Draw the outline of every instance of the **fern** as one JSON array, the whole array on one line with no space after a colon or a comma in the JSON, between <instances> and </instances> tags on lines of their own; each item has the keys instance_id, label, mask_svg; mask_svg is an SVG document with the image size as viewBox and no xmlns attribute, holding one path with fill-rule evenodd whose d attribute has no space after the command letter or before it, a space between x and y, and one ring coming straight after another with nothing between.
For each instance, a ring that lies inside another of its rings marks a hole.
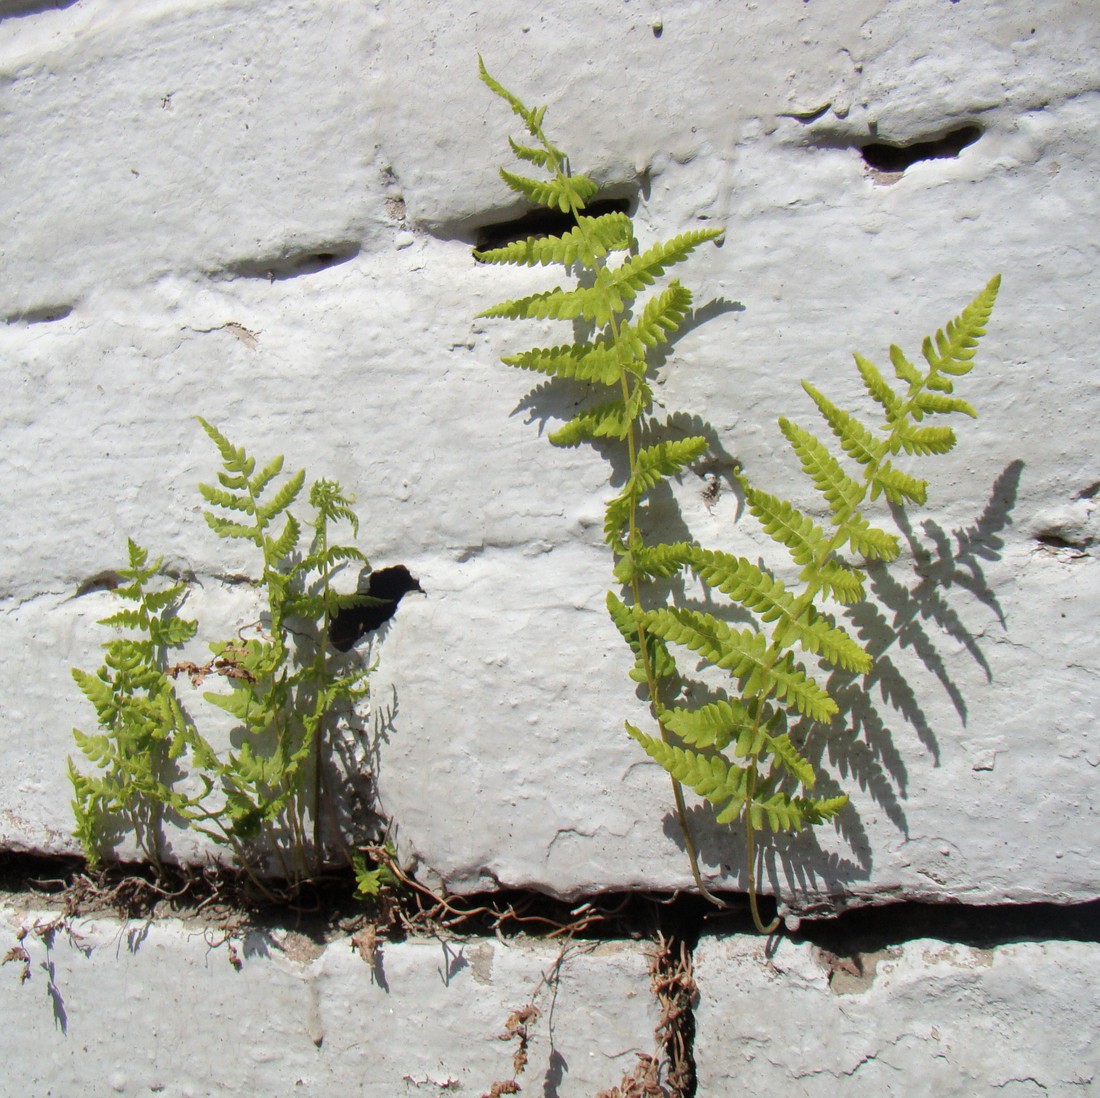
<instances>
[{"instance_id":1,"label":"fern","mask_svg":"<svg viewBox=\"0 0 1100 1098\"><path fill-rule=\"evenodd\" d=\"M653 545L642 536L638 513L656 487L700 459L709 446L704 437L650 441L654 349L676 332L690 311L692 294L676 280L640 304L638 296L699 246L722 235L714 228L688 232L640 252L623 214L593 218L582 212L595 191L588 177L570 175L567 158L543 133L544 107L530 108L490 76L481 63L481 78L523 120L536 146L511 145L517 156L547 173L542 183L501 170L505 182L529 200L571 214L575 225L557 237L521 242L478 255L484 261L528 266L561 263L577 282L495 305L479 315L487 318L582 320L595 329L589 341L519 352L502 359L509 365L588 385L605 395L548 436L555 446L612 438L623 442L630 465L625 485L606 505L604 533L625 598L608 593L608 611L635 657L631 678L645 686L656 727L653 735L627 724L629 735L669 773L694 881L708 898L686 819L682 786L713 803L720 823L738 823L746 835L748 892L756 925L764 931L755 897L755 844L761 830L790 831L831 821L845 808L847 796L816 797L814 769L782 727L794 723L830 726L840 709L816 675L817 667L865 675L871 668L870 654L827 612L830 600L851 606L865 597L860 559L890 561L899 553L898 537L868 520L863 509L881 496L894 505L925 502L928 484L893 462L900 454L922 456L948 453L955 444L954 430L925 420L948 413L975 414L970 404L953 395L956 381L970 371L1000 284L996 277L958 317L923 343L924 368L915 367L896 346L889 353L900 388L895 388L870 361L856 354L856 365L868 393L884 414L885 423L869 425L807 383L803 384L839 448L785 417L779 427L825 505L826 521L815 520L791 502L760 490L739 474L749 511L800 569L796 584L784 583L764 565L687 542ZM646 605L654 596L651 580L686 571L748 614L751 625L736 629L718 615L670 605ZM730 677L727 693L696 708L673 703L684 686L673 653L684 648Z\"/></svg>"},{"instance_id":2,"label":"fern","mask_svg":"<svg viewBox=\"0 0 1100 1098\"><path fill-rule=\"evenodd\" d=\"M350 500L335 481L317 480L308 489L312 517L305 521L292 511L305 486L304 470L285 477L281 455L257 470L256 460L202 418L198 420L223 460L215 484L199 484L207 524L219 537L246 541L258 551L265 613L251 635L211 643L212 660L203 667L184 662L169 666L169 652L194 637L198 625L177 615L185 593L183 584L163 585L160 560L149 564L147 551L129 542L129 565L115 594L130 604L99 623L134 635L105 642L105 664L95 676L74 668L73 677L96 711L99 734L73 733L78 747L98 773L84 774L70 762L77 836L93 862L110 846L110 818L119 817L136 834L147 857L159 860L161 823L166 813L232 850L259 885L253 843L273 851L293 891L317 873L325 855L321 831L324 736L334 716L368 695L367 669L358 663L346 672L335 669L326 637L331 620L343 606L363 599L338 593L331 582L345 563L368 564L359 548L332 541L333 526L345 523L357 537L359 523ZM220 753L200 734L177 695L177 676L186 673L197 684L209 677L224 679L229 692L206 691L203 698L235 719L238 747ZM200 792L183 794L187 767ZM290 835L289 844L274 839L276 833ZM309 544L303 545L303 530L313 531Z\"/></svg>"},{"instance_id":3,"label":"fern","mask_svg":"<svg viewBox=\"0 0 1100 1098\"><path fill-rule=\"evenodd\" d=\"M116 590L117 597L134 605L101 620L100 624L131 635L113 638L104 644L104 663L95 675L73 668L73 679L95 710L101 734L90 736L74 728L76 744L101 773L95 779L79 773L70 760L69 771L74 789L73 808L77 835L93 866L103 857L108 819L116 817L132 830L144 854L155 863L160 863L159 835L164 812L175 804L172 769L191 731L166 670L165 651L192 639L197 624L177 615L185 589L181 583L163 584L160 559L150 564L147 550L128 540L128 567L118 573L124 582Z\"/></svg>"}]
</instances>

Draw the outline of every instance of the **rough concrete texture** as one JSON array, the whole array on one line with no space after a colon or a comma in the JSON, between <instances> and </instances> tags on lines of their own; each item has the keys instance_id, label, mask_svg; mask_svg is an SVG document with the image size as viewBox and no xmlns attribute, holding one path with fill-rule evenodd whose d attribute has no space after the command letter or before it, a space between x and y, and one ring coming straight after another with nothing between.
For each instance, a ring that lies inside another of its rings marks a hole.
<instances>
[{"instance_id":1,"label":"rough concrete texture","mask_svg":"<svg viewBox=\"0 0 1100 1098\"><path fill-rule=\"evenodd\" d=\"M189 416L202 413L251 450L338 479L359 498L365 548L377 563L407 562L429 594L404 604L382 648L375 697L384 722L380 787L404 851L458 890L498 881L566 894L629 886L673 888L689 881L665 778L622 733L623 718L637 716L621 643L601 608L611 574L600 531L606 469L590 450L553 451L539 435L572 408L497 363L497 356L566 331L472 320L492 302L553 284L549 273L480 268L469 254L478 227L516 212L497 173L514 119L476 80L476 54L529 101L550 103L549 133L612 192L636 193L642 242L707 224L727 227L725 246L703 249L681 272L701 308L662 374L660 403L703 424L726 456L682 479L667 526L716 547L766 554L730 487L735 460L761 485L814 507L773 424L779 413L811 417L797 378L858 403L850 349L883 361L889 341L914 351L999 270L1005 283L977 373L963 391L982 411L952 456L928 464L933 494L901 562L873 580L878 606L858 621L880 662L871 691L851 696L854 731L823 743L824 787L853 794L839 828L768 852L761 882L799 907L832 892L852 900L924 895L986 901L1094 897L1100 874L1095 602L1097 353L1095 224L1100 220L1100 50L1090 1L1011 6L992 0L862 0L848 5L566 2L538 15L501 0L466 8L320 0L282 7L241 0L82 0L71 4L0 4L0 145L4 158L0 358L6 396L0 686L0 843L11 849L72 850L64 761L72 727L90 722L68 667L95 667L106 594L75 597L81 583L122 561L126 534L194 574L194 605L226 596L230 621L251 621L252 606L227 578L257 567L207 531L193 485L214 472L216 455ZM982 132L957 158L921 160L900 174L869 169L860 145L928 141L967 125ZM744 887L741 845L700 811L694 817L705 871L718 886Z\"/></svg>"},{"instance_id":2,"label":"rough concrete texture","mask_svg":"<svg viewBox=\"0 0 1100 1098\"><path fill-rule=\"evenodd\" d=\"M1100 996L1093 975L1099 958L1096 943L1028 942L982 950L926 939L855 957L838 958L807 944L703 937L695 953L695 976L700 989L695 1046L699 1095L729 1094L734 1080L738 1089L789 1096L923 1095L1060 1095L1093 1093L1100 1071L1100 1053L1093 1038L1100 1018Z\"/></svg>"},{"instance_id":3,"label":"rough concrete texture","mask_svg":"<svg viewBox=\"0 0 1100 1098\"><path fill-rule=\"evenodd\" d=\"M148 1095L189 1098L211 1095L347 1095L436 1098L488 1092L493 1082L511 1079L519 1039L502 1040L510 1014L532 1003L540 1013L528 1021L528 1066L521 1078L525 1092L586 1097L614 1084L636 1064L636 1052L652 1053L658 1014L643 948L635 943L570 948L563 958L557 943L441 940L384 944L369 964L348 938L321 945L298 932L250 932L241 940L179 921L129 922L87 920L59 923L48 943L33 929L57 922L56 914L4 910L0 949L23 945L29 956L29 978L20 986L21 961L4 967L0 1034L5 1096Z\"/></svg>"}]
</instances>

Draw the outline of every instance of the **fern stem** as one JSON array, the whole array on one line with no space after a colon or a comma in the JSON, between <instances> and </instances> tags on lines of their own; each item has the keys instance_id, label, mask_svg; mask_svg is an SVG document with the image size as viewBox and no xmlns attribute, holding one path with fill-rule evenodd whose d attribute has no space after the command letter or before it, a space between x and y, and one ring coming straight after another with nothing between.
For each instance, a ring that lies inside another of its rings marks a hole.
<instances>
[{"instance_id":1,"label":"fern stem","mask_svg":"<svg viewBox=\"0 0 1100 1098\"><path fill-rule=\"evenodd\" d=\"M713 895L703 882L696 849L688 821L682 783L674 776L670 775L678 824L682 835L693 879L700 894L717 907L725 909L728 905ZM648 635L643 623L636 619L636 625L640 656L645 674L651 712L665 744L671 746L670 734L660 716L659 688L648 650ZM630 477L635 477L638 472L637 422L634 417L627 421L627 442ZM629 504L627 541L631 548L643 545L644 541L637 522L638 497L632 496ZM620 359L619 368L624 407L630 409L633 395L629 372ZM612 312L608 324L613 347L621 348L621 330L616 317ZM634 606L641 608L643 603L640 581L635 574L630 583ZM587 242L589 234L574 210L574 218ZM636 247L631 248L632 253L636 253Z\"/></svg>"},{"instance_id":2,"label":"fern stem","mask_svg":"<svg viewBox=\"0 0 1100 1098\"><path fill-rule=\"evenodd\" d=\"M779 927L782 921L778 914L770 924L764 924L759 912L755 875L755 829L749 826L746 833L747 861L747 885L751 916L758 932L767 935L774 933ZM751 780L755 779L756 772L754 766Z\"/></svg>"}]
</instances>

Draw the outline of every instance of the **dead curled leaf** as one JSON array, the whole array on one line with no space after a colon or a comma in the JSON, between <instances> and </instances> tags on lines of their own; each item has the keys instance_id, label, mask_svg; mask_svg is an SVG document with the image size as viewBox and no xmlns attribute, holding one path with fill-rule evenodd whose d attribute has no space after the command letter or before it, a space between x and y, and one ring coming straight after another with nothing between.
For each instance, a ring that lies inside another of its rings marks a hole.
<instances>
[{"instance_id":1,"label":"dead curled leaf","mask_svg":"<svg viewBox=\"0 0 1100 1098\"><path fill-rule=\"evenodd\" d=\"M375 963L378 946L377 927L373 924L368 924L352 935L350 941L352 948L356 950L364 962L371 964Z\"/></svg>"}]
</instances>

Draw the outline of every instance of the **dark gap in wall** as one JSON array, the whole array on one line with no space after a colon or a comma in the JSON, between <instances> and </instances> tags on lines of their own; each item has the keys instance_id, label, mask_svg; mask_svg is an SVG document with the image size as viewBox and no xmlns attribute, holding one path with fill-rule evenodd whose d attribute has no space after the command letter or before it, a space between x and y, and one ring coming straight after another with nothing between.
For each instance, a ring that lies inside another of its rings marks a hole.
<instances>
[{"instance_id":1,"label":"dark gap in wall","mask_svg":"<svg viewBox=\"0 0 1100 1098\"><path fill-rule=\"evenodd\" d=\"M1091 546L1092 541L1089 537L1076 539L1068 538L1061 533L1051 531L1038 534L1034 539L1039 543L1047 547L1055 549L1065 549L1084 550Z\"/></svg>"},{"instance_id":2,"label":"dark gap in wall","mask_svg":"<svg viewBox=\"0 0 1100 1098\"><path fill-rule=\"evenodd\" d=\"M20 17L55 10L60 10L73 6L78 0L0 0L0 20L11 17Z\"/></svg>"},{"instance_id":3,"label":"dark gap in wall","mask_svg":"<svg viewBox=\"0 0 1100 1098\"><path fill-rule=\"evenodd\" d=\"M831 919L803 920L793 938L810 942L841 955L875 951L923 938L987 949L1019 942L1069 941L1088 943L1100 943L1100 899L1082 903L1061 905L1047 902L1017 904L973 905L958 903L923 903L909 902L850 911Z\"/></svg>"},{"instance_id":4,"label":"dark gap in wall","mask_svg":"<svg viewBox=\"0 0 1100 1098\"><path fill-rule=\"evenodd\" d=\"M574 227L575 223L571 215L541 207L506 221L482 226L476 229L477 233L475 251L480 252L502 247L511 243L533 237L540 238L564 233ZM636 197L599 197L586 206L585 215L596 217L613 212L632 214L638 202Z\"/></svg>"},{"instance_id":5,"label":"dark gap in wall","mask_svg":"<svg viewBox=\"0 0 1100 1098\"><path fill-rule=\"evenodd\" d=\"M21 323L29 325L57 321L67 317L72 313L74 305L69 304L53 304L40 306L7 316L3 319L8 325Z\"/></svg>"},{"instance_id":6,"label":"dark gap in wall","mask_svg":"<svg viewBox=\"0 0 1100 1098\"><path fill-rule=\"evenodd\" d=\"M903 172L919 160L954 158L966 147L974 143L982 134L982 129L976 125L970 124L952 130L940 137L901 145L879 142L872 142L861 146L861 153L868 166L876 170L886 172Z\"/></svg>"},{"instance_id":7,"label":"dark gap in wall","mask_svg":"<svg viewBox=\"0 0 1100 1098\"><path fill-rule=\"evenodd\" d=\"M75 597L81 597L92 592L117 589L123 582L123 578L118 572L111 570L104 570L83 580L78 586Z\"/></svg>"},{"instance_id":8,"label":"dark gap in wall","mask_svg":"<svg viewBox=\"0 0 1100 1098\"><path fill-rule=\"evenodd\" d=\"M315 249L252 260L243 260L229 265L221 272L215 272L212 277L233 277L265 279L269 281L279 281L312 274L349 261L357 257L360 251L360 244L356 242L337 242Z\"/></svg>"},{"instance_id":9,"label":"dark gap in wall","mask_svg":"<svg viewBox=\"0 0 1100 1098\"><path fill-rule=\"evenodd\" d=\"M703 933L754 934L745 894L718 894L730 907L722 910L696 895L679 892L606 892L566 901L531 889L504 889L449 896L448 925L458 934L546 936L578 924L577 938L588 940L646 939L657 929L694 949ZM1035 903L974 905L956 902L900 902L851 910L829 918L803 918L791 937L839 953L866 952L924 938L984 948L1025 941L1070 941L1100 943L1100 899L1075 904ZM188 871L166 867L162 882L190 882L180 908L202 901L216 889L226 902L234 901L254 915L259 926L291 924L322 939L327 930L339 932L344 924L369 912L367 905L354 899L355 877L351 869L335 869L297 903L278 907L263 903L248 891L246 877L230 869L194 868ZM33 892L45 901L87 879L89 870L82 856L0 851L0 894ZM100 871L105 891L123 881L156 881L156 874L144 864L110 863ZM760 897L763 918L768 919L775 906L771 897ZM453 915L464 910L470 915L456 923ZM156 902L164 893L149 893Z\"/></svg>"}]
</instances>

